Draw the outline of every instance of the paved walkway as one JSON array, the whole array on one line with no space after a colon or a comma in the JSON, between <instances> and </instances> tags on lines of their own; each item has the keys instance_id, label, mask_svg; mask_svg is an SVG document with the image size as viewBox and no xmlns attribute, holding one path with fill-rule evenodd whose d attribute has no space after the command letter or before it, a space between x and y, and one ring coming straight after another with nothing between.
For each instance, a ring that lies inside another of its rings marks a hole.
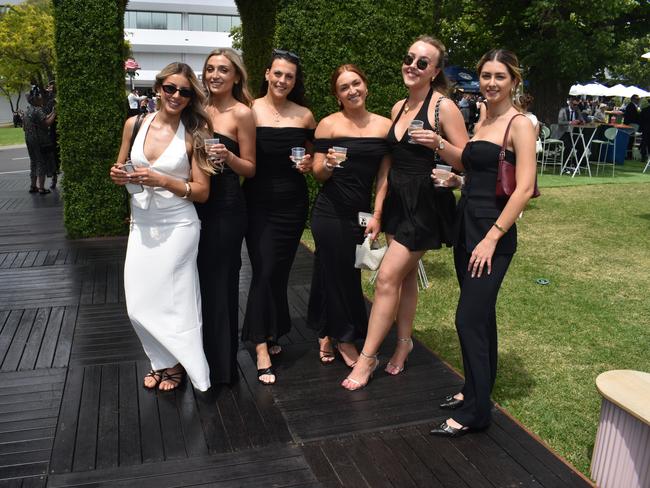
<instances>
[{"instance_id":1,"label":"paved walkway","mask_svg":"<svg viewBox=\"0 0 650 488\"><path fill-rule=\"evenodd\" d=\"M269 388L258 384L252 352L242 347L239 353L239 381L231 388L220 388L210 394L199 394L186 385L172 393L151 392L140 386L148 363L126 317L122 281L125 238L73 241L65 239L60 196L56 193L44 196L28 194L25 175L0 175L0 486L22 487L107 486L169 487L173 486L328 487L584 487L592 485L503 413L495 409L495 422L487 431L451 440L430 437L427 429L446 414L437 408L438 399L458 388L462 380L420 344L416 344L406 374L394 377L379 373L368 388L351 394L338 386L348 370L340 360L326 367L318 363L316 337L304 325L313 257L304 247L299 250L288 291L294 328L284 340L284 350L278 363L278 385ZM250 268L245 263L241 276L241 310L245 307ZM385 359L394 346L394 337L389 338L382 353Z\"/></svg>"}]
</instances>

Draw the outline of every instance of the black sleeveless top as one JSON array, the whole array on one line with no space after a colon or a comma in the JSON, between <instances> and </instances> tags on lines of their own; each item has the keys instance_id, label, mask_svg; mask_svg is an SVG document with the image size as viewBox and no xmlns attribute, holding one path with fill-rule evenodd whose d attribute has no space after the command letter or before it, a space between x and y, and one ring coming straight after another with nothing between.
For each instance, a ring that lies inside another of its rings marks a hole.
<instances>
[{"instance_id":1,"label":"black sleeveless top","mask_svg":"<svg viewBox=\"0 0 650 488\"><path fill-rule=\"evenodd\" d=\"M211 176L210 181L210 193L207 202L203 203L194 202L200 219L209 218L211 211L228 211L232 213L241 213L245 212L245 203L240 184L239 175L236 173L226 164L222 173L217 173ZM215 132L213 137L219 138L220 142L225 145L228 150L237 156L240 155L238 142L224 135Z\"/></svg>"},{"instance_id":2,"label":"black sleeveless top","mask_svg":"<svg viewBox=\"0 0 650 488\"><path fill-rule=\"evenodd\" d=\"M249 202L263 203L281 200L294 200L298 198L307 198L307 188L305 177L293 167L294 163L290 160L291 148L296 147L304 147L307 141L313 140L314 129L291 127L276 128L272 127L257 127L256 132L256 173L254 177L246 180L243 186L246 197Z\"/></svg>"},{"instance_id":3,"label":"black sleeveless top","mask_svg":"<svg viewBox=\"0 0 650 488\"><path fill-rule=\"evenodd\" d=\"M450 189L435 187L431 178L431 171L435 166L436 154L434 150L419 144L408 143L408 131L398 140L395 134L395 127L404 111L404 103L390 129L387 139L392 145L393 162L389 176L388 193L384 204L383 221L383 230L412 251L433 249L451 245L453 240L452 230L455 211L455 197ZM424 129L434 130L428 119L428 111L433 92L431 88L415 118L424 122Z\"/></svg>"},{"instance_id":4,"label":"black sleeveless top","mask_svg":"<svg viewBox=\"0 0 650 488\"><path fill-rule=\"evenodd\" d=\"M496 197L496 184L498 168L498 159L501 146L490 141L482 140L469 141L462 153L462 161L466 171L465 182L457 210L456 222L454 230L455 244L464 248L469 252L483 239L499 216L507 201ZM516 225L513 225L503 237L498 241L495 253L500 254L510 254L516 252L517 240ZM512 164L516 163L515 153L506 149L505 159Z\"/></svg>"},{"instance_id":5,"label":"black sleeveless top","mask_svg":"<svg viewBox=\"0 0 650 488\"><path fill-rule=\"evenodd\" d=\"M324 184L315 201L313 211L314 215L320 215L341 218L357 218L357 213L361 211L366 212L370 211L373 184L383 158L390 150L386 140L379 137L339 137L326 139L316 139L314 143L315 151L321 153L327 153L329 148L336 146L347 147L347 159L341 164L341 168L334 168L330 177Z\"/></svg>"}]
</instances>

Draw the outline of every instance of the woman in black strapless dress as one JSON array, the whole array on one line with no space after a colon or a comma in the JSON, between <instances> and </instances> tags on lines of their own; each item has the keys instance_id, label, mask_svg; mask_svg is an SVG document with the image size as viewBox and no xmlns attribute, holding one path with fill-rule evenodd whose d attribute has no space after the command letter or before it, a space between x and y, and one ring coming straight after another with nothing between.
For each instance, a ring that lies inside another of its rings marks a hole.
<instances>
[{"instance_id":1,"label":"woman in black strapless dress","mask_svg":"<svg viewBox=\"0 0 650 488\"><path fill-rule=\"evenodd\" d=\"M367 78L355 65L345 64L336 69L331 79L331 91L338 100L341 111L324 118L316 128L314 176L324 184L314 203L311 226L316 245L314 269L308 309L308 324L319 333L320 361L325 364L334 360L333 339L338 341L338 350L346 364L352 367L359 357L354 341L365 336L367 325L367 314L361 284L360 270L354 267L356 246L364 240L364 229L358 223L358 212L371 212L371 196L373 185L376 179L376 193L373 216L365 230L375 238L380 230L380 217L386 190L387 175L390 164L389 147L385 138L390 126L390 120L366 111ZM333 146L348 148L346 158L338 168Z\"/></svg>"},{"instance_id":2,"label":"woman in black strapless dress","mask_svg":"<svg viewBox=\"0 0 650 488\"><path fill-rule=\"evenodd\" d=\"M212 51L206 59L203 70L203 83L209 95L206 109L215 131L214 137L219 138L220 144L211 147L208 152L223 161L223 171L218 164L216 175L211 176L211 190L207 203L195 205L201 222L201 235L199 245L198 263L202 302L204 350L209 364L212 383L230 383L237 379L239 272L241 265L241 247L246 227L246 207L239 176L252 177L255 173L255 121L250 105L252 100L247 88L247 76L241 57L232 49L225 48Z\"/></svg>"},{"instance_id":3,"label":"woman in black strapless dress","mask_svg":"<svg viewBox=\"0 0 650 488\"><path fill-rule=\"evenodd\" d=\"M393 322L397 323L397 343L395 351L386 367L386 372L393 375L400 374L413 345L411 337L418 296L417 281L417 263L426 251L452 244L452 227L455 203L454 196L448 188L435 188L430 177L438 155L443 159L450 153L460 153L468 139L462 115L454 103L443 95L447 89L447 81L444 75L445 48L440 42L427 36L421 36L409 49L402 66L403 80L409 91L408 98L395 104L392 110L393 123L387 139L393 146L393 162L388 179L388 188L383 215L383 229L389 239L389 246L380 267L375 287L375 298L370 316L366 341L354 370L341 384L347 389L354 390L364 387L379 363L377 352ZM424 128L411 133L413 143L409 143L408 127L414 118L424 123ZM444 143L439 134L444 135Z\"/></svg>"},{"instance_id":4,"label":"woman in black strapless dress","mask_svg":"<svg viewBox=\"0 0 650 488\"><path fill-rule=\"evenodd\" d=\"M457 211L454 234L454 258L460 293L456 314L456 326L462 348L465 382L461 392L448 396L439 407L455 410L453 416L431 430L432 435L456 437L474 429L482 429L489 425L491 417L490 395L496 378L497 356L496 302L499 290L516 248L517 240L515 221L533 194L536 172L535 149L535 130L530 122L512 102L513 96L522 80L518 60L512 52L501 50L492 50L483 56L478 66L481 91L487 99L487 117L478 124L473 140L468 143L462 153L462 161L467 173ZM506 143L505 159L516 166L516 189L507 201L496 197L496 189L499 154L505 135ZM460 163L460 157L455 156L453 162Z\"/></svg>"},{"instance_id":5,"label":"woman in black strapless dress","mask_svg":"<svg viewBox=\"0 0 650 488\"><path fill-rule=\"evenodd\" d=\"M252 275L241 339L256 344L258 379L265 384L275 383L275 374L272 368L271 356L280 353L278 339L290 331L291 325L287 296L289 274L306 221L309 201L307 186L303 173L311 171L310 146L316 124L311 111L305 106L303 77L299 59L296 54L286 51L274 50L261 90L262 97L255 100L253 106L257 127L257 165L255 177L246 180L243 187L247 205L248 221L246 244L252 267ZM290 156L294 147L307 148L305 156L300 165L295 165Z\"/></svg>"}]
</instances>

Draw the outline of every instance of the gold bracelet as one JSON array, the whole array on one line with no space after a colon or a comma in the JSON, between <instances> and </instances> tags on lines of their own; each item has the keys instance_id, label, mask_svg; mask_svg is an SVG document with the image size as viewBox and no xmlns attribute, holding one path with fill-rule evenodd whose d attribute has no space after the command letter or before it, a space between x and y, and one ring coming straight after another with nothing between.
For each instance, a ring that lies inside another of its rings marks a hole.
<instances>
[{"instance_id":1,"label":"gold bracelet","mask_svg":"<svg viewBox=\"0 0 650 488\"><path fill-rule=\"evenodd\" d=\"M185 182L185 194L180 198L187 199L191 196L192 192L192 189L190 184L188 183L190 182Z\"/></svg>"},{"instance_id":2,"label":"gold bracelet","mask_svg":"<svg viewBox=\"0 0 650 488\"><path fill-rule=\"evenodd\" d=\"M506 230L495 221L493 224L493 226L497 228L498 230L504 234L508 233L507 232Z\"/></svg>"}]
</instances>

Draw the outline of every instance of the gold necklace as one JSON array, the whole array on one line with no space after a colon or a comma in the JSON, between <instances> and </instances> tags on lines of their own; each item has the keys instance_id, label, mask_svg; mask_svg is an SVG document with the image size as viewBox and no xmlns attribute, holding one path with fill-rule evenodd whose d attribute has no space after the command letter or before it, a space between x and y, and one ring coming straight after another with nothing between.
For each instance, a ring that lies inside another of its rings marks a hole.
<instances>
[{"instance_id":1,"label":"gold necklace","mask_svg":"<svg viewBox=\"0 0 650 488\"><path fill-rule=\"evenodd\" d=\"M281 119L281 114L269 100L265 98L265 102L271 111L273 116L274 120L275 123L279 123Z\"/></svg>"}]
</instances>

